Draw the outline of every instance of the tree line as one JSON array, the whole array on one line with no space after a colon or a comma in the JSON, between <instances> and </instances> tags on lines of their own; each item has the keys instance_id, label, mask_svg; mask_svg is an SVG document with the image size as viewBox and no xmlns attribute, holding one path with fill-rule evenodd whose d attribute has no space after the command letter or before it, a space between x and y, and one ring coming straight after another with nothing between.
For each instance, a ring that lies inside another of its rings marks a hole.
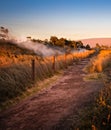
<instances>
[{"instance_id":1,"label":"tree line","mask_svg":"<svg viewBox=\"0 0 111 130\"><path fill-rule=\"evenodd\" d=\"M66 48L64 47L68 47L76 49L80 48L91 49L89 44L86 45L86 46L81 42L83 41L66 40L68 39L64 38L59 38L55 36L51 36L50 39L51 40L46 39L43 41L39 39L31 39L31 37L27 37L27 39L32 41L33 42L43 43L47 45L48 44L49 45L62 47Z\"/></svg>"},{"instance_id":2,"label":"tree line","mask_svg":"<svg viewBox=\"0 0 111 130\"><path fill-rule=\"evenodd\" d=\"M67 40L66 38L59 38L55 36L51 36L50 39L51 40L46 39L43 41L39 39L32 39L30 35L29 37L28 35L27 40L34 42L42 43L54 46L64 47L62 48L68 47L76 49L81 48L90 49L90 45L89 44L85 45L87 46L83 45L82 41ZM6 28L2 26L0 28L0 39L4 40L8 40L9 38L9 30Z\"/></svg>"}]
</instances>

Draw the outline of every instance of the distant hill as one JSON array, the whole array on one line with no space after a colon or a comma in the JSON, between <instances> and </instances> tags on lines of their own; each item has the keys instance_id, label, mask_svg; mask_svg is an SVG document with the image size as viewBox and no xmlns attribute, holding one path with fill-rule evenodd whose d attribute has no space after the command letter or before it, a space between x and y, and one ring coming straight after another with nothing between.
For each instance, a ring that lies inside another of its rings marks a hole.
<instances>
[{"instance_id":1,"label":"distant hill","mask_svg":"<svg viewBox=\"0 0 111 130\"><path fill-rule=\"evenodd\" d=\"M86 39L80 40L84 43L82 44L86 44L84 45L88 44L92 47L93 47L97 44L95 43L99 43L101 45L106 45L111 46L111 38L92 38L90 39Z\"/></svg>"}]
</instances>

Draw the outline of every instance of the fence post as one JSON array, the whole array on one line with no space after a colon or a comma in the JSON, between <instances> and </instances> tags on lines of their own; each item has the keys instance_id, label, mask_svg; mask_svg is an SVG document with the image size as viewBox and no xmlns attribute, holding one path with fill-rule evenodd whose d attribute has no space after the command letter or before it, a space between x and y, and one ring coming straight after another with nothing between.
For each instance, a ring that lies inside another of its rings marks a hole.
<instances>
[{"instance_id":1,"label":"fence post","mask_svg":"<svg viewBox=\"0 0 111 130\"><path fill-rule=\"evenodd\" d=\"M52 63L52 68L54 72L55 70L55 56L53 56Z\"/></svg>"},{"instance_id":2,"label":"fence post","mask_svg":"<svg viewBox=\"0 0 111 130\"><path fill-rule=\"evenodd\" d=\"M64 58L65 61L65 68L67 68L67 55L66 52L64 57L65 59Z\"/></svg>"},{"instance_id":3,"label":"fence post","mask_svg":"<svg viewBox=\"0 0 111 130\"><path fill-rule=\"evenodd\" d=\"M32 80L34 83L35 79L35 60L33 58L32 63Z\"/></svg>"},{"instance_id":4,"label":"fence post","mask_svg":"<svg viewBox=\"0 0 111 130\"><path fill-rule=\"evenodd\" d=\"M71 52L70 54L72 58L71 59L71 64L73 64L73 56Z\"/></svg>"},{"instance_id":5,"label":"fence post","mask_svg":"<svg viewBox=\"0 0 111 130\"><path fill-rule=\"evenodd\" d=\"M72 64L74 61L74 57L72 53Z\"/></svg>"}]
</instances>

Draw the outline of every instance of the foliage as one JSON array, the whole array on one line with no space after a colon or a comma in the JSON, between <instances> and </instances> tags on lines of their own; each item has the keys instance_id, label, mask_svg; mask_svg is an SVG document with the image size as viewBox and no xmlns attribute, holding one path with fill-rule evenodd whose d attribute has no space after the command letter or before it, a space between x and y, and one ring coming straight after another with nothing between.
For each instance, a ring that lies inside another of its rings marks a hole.
<instances>
[{"instance_id":1,"label":"foliage","mask_svg":"<svg viewBox=\"0 0 111 130\"><path fill-rule=\"evenodd\" d=\"M89 44L86 48L81 41L74 41L68 40L64 38L60 38L59 40L56 36L51 36L50 39L50 43L51 41L52 45L63 46L61 47L67 46L71 47L75 49L80 48L84 48L89 49L90 48Z\"/></svg>"},{"instance_id":2,"label":"foliage","mask_svg":"<svg viewBox=\"0 0 111 130\"><path fill-rule=\"evenodd\" d=\"M87 50L90 50L91 49L89 44L87 44L86 47Z\"/></svg>"},{"instance_id":3,"label":"foliage","mask_svg":"<svg viewBox=\"0 0 111 130\"><path fill-rule=\"evenodd\" d=\"M8 39L8 35L9 31L7 28L1 26L0 29L0 39L6 39L7 40Z\"/></svg>"}]
</instances>

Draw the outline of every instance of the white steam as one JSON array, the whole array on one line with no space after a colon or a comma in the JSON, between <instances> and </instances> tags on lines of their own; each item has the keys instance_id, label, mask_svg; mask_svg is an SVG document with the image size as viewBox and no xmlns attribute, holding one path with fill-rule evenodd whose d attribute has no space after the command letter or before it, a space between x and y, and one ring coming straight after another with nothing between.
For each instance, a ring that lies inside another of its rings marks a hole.
<instances>
[{"instance_id":1,"label":"white steam","mask_svg":"<svg viewBox=\"0 0 111 130\"><path fill-rule=\"evenodd\" d=\"M46 46L44 43L33 42L31 41L26 41L16 40L12 40L13 43L16 44L22 48L26 48L26 49L34 51L34 53L40 56L45 57L49 56L60 55L66 53L68 50L67 49L55 46L51 46L47 44ZM72 49L68 52L73 53L80 53L86 51L86 49L80 49L74 50L76 49Z\"/></svg>"},{"instance_id":2,"label":"white steam","mask_svg":"<svg viewBox=\"0 0 111 130\"><path fill-rule=\"evenodd\" d=\"M35 51L33 52L40 56L46 56L59 55L64 53L64 51L59 49L60 48L54 48L47 45L45 45L42 43L27 41L23 41L25 42L17 42L16 44L21 47L24 48L31 50Z\"/></svg>"}]
</instances>

